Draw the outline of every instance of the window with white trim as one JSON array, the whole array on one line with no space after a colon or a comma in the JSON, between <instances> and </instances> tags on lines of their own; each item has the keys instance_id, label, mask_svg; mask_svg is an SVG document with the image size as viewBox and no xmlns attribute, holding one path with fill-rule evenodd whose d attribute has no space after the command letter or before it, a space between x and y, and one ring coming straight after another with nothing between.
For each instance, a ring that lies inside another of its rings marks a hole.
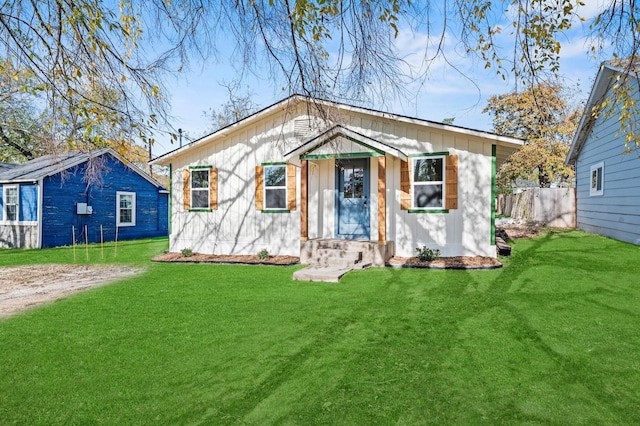
<instances>
[{"instance_id":1,"label":"window with white trim","mask_svg":"<svg viewBox=\"0 0 640 426\"><path fill-rule=\"evenodd\" d=\"M4 206L3 217L4 221L11 222L18 221L19 209L19 197L18 186L9 186L5 185L3 188L4 191L3 196L3 208Z\"/></svg>"},{"instance_id":2,"label":"window with white trim","mask_svg":"<svg viewBox=\"0 0 640 426\"><path fill-rule=\"evenodd\" d=\"M287 209L287 168L286 164L280 164L276 165L264 165L264 197L265 203L264 208L268 210L283 210Z\"/></svg>"},{"instance_id":3,"label":"window with white trim","mask_svg":"<svg viewBox=\"0 0 640 426\"><path fill-rule=\"evenodd\" d=\"M136 226L136 194L132 192L116 192L116 225L120 227L129 226Z\"/></svg>"},{"instance_id":4,"label":"window with white trim","mask_svg":"<svg viewBox=\"0 0 640 426\"><path fill-rule=\"evenodd\" d=\"M413 196L412 205L414 209L444 209L445 205L445 156L435 156L433 157L418 157L412 159L412 165L413 177L412 182Z\"/></svg>"},{"instance_id":5,"label":"window with white trim","mask_svg":"<svg viewBox=\"0 0 640 426\"><path fill-rule=\"evenodd\" d=\"M191 209L210 209L209 198L210 192L209 188L210 184L210 168L195 169L191 170Z\"/></svg>"},{"instance_id":6,"label":"window with white trim","mask_svg":"<svg viewBox=\"0 0 640 426\"><path fill-rule=\"evenodd\" d=\"M601 162L590 167L590 196L602 196L604 187L604 162Z\"/></svg>"}]
</instances>

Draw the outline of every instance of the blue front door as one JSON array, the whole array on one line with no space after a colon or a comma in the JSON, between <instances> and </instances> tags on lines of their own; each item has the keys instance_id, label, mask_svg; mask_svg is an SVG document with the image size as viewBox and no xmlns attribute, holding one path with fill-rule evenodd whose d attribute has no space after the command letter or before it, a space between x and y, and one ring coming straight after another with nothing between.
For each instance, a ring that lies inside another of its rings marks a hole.
<instances>
[{"instance_id":1,"label":"blue front door","mask_svg":"<svg viewBox=\"0 0 640 426\"><path fill-rule=\"evenodd\" d=\"M336 237L347 239L370 239L370 218L369 211L370 207L369 192L369 162L367 158L362 159L336 160L336 185L337 189L336 210Z\"/></svg>"}]
</instances>

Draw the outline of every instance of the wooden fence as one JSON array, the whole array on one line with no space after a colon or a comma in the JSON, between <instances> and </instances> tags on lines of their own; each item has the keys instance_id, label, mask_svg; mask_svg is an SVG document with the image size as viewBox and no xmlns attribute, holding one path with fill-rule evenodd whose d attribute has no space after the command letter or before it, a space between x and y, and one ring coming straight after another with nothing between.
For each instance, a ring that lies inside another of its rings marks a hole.
<instances>
[{"instance_id":1,"label":"wooden fence","mask_svg":"<svg viewBox=\"0 0 640 426\"><path fill-rule=\"evenodd\" d=\"M497 214L507 216L517 219L541 223L553 227L575 227L575 212L576 208L575 201L575 188L530 188L518 194L512 195L499 195L497 202Z\"/></svg>"}]
</instances>

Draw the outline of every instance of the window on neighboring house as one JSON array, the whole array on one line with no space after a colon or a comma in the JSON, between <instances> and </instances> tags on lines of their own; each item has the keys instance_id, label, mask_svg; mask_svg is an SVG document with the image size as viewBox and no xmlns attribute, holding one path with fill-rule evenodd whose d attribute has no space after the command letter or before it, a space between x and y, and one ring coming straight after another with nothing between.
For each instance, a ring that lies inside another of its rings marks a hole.
<instances>
[{"instance_id":1,"label":"window on neighboring house","mask_svg":"<svg viewBox=\"0 0 640 426\"><path fill-rule=\"evenodd\" d=\"M439 156L437 157L420 157L412 159L413 181L412 180L413 197L412 204L414 209L443 209L445 197L445 156Z\"/></svg>"},{"instance_id":2,"label":"window on neighboring house","mask_svg":"<svg viewBox=\"0 0 640 426\"><path fill-rule=\"evenodd\" d=\"M3 199L4 201L4 220L9 222L14 221L18 221L19 203L18 186L5 186L4 189Z\"/></svg>"},{"instance_id":3,"label":"window on neighboring house","mask_svg":"<svg viewBox=\"0 0 640 426\"><path fill-rule=\"evenodd\" d=\"M590 173L590 196L599 196L603 195L604 163L602 162L595 165L591 166Z\"/></svg>"},{"instance_id":4,"label":"window on neighboring house","mask_svg":"<svg viewBox=\"0 0 640 426\"><path fill-rule=\"evenodd\" d=\"M281 165L272 165L264 166L264 191L265 209L287 209L287 167L286 163Z\"/></svg>"},{"instance_id":5,"label":"window on neighboring house","mask_svg":"<svg viewBox=\"0 0 640 426\"><path fill-rule=\"evenodd\" d=\"M136 226L136 194L131 192L117 192L116 203L117 208L116 215L117 221L116 226Z\"/></svg>"},{"instance_id":6,"label":"window on neighboring house","mask_svg":"<svg viewBox=\"0 0 640 426\"><path fill-rule=\"evenodd\" d=\"M197 169L191 170L191 202L190 209L210 209L209 201L210 189L209 191L210 177L210 168L206 168L202 169Z\"/></svg>"}]
</instances>

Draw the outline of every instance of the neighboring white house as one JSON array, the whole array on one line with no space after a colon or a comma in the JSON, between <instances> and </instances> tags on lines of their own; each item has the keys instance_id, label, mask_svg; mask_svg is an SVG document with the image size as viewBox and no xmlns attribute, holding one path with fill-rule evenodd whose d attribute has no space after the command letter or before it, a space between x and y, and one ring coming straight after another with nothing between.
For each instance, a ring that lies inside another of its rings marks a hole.
<instances>
[{"instance_id":1,"label":"neighboring white house","mask_svg":"<svg viewBox=\"0 0 640 426\"><path fill-rule=\"evenodd\" d=\"M238 122L156 159L153 164L171 166L171 216L170 251L188 248L201 253L224 254L255 254L266 248L270 254L299 255L302 246L309 241L332 238L374 241L382 248L383 255L414 256L418 247L438 248L444 256L471 255L496 256L494 229L495 170L498 165L523 144L520 139L357 107L294 95Z\"/></svg>"},{"instance_id":2,"label":"neighboring white house","mask_svg":"<svg viewBox=\"0 0 640 426\"><path fill-rule=\"evenodd\" d=\"M592 89L582 118L573 140L565 164L575 164L576 174L576 222L578 227L586 231L640 245L640 158L637 152L625 154L625 134L620 128L620 106L616 108L617 113L611 114L601 113L594 116L592 112L594 107L599 105L611 95L612 86L617 83L622 70L606 61L601 66ZM637 78L631 78L630 83L635 86L631 92L636 102L640 102Z\"/></svg>"}]
</instances>

